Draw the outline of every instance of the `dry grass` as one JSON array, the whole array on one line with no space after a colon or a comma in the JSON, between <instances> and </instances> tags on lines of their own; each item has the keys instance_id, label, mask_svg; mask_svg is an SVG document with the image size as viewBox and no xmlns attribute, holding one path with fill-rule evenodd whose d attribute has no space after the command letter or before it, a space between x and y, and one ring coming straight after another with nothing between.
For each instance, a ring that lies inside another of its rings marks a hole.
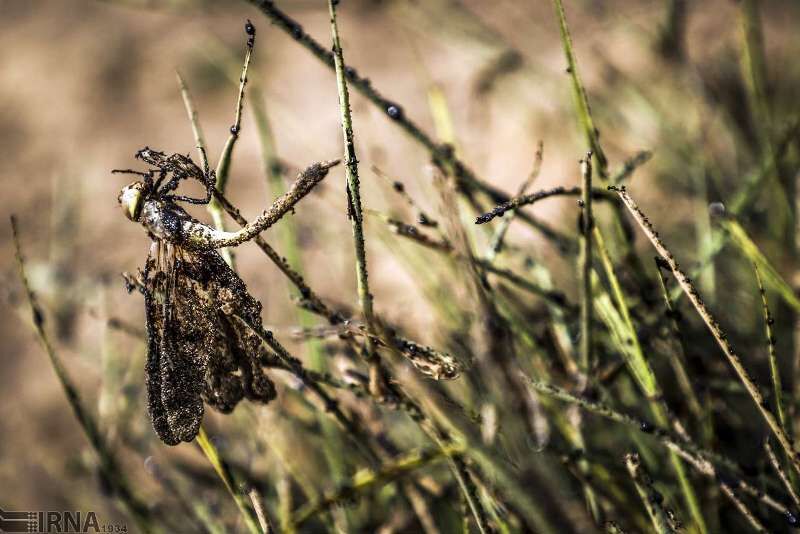
<instances>
[{"instance_id":1,"label":"dry grass","mask_svg":"<svg viewBox=\"0 0 800 534\"><path fill-rule=\"evenodd\" d=\"M76 4L7 2L0 32L0 144L5 150L0 176L6 211L16 213L19 261L4 270L2 387L4 463L0 471L2 509L95 510L104 522L123 522L135 531L364 532L675 532L784 531L797 524L798 455L794 441L800 395L796 183L800 159L796 25L800 11L788 3L729 2L575 3L357 1L224 3L176 0L153 7L134 0ZM244 320L267 347L261 360L278 386L278 399L265 406L242 402L230 416L207 410L198 442L168 448L158 440L147 417L144 382L145 336L142 298L124 293L119 273L141 266L150 243L140 226L122 218L114 200L123 182L108 173L146 144L186 155L202 145L220 192L210 210L190 209L196 218L232 232L290 188L290 177L314 162L344 158L323 182L266 232L225 256L263 305L263 326ZM259 38L242 71L243 22L254 22ZM7 259L15 255L10 230L2 244Z\"/></svg>"}]
</instances>

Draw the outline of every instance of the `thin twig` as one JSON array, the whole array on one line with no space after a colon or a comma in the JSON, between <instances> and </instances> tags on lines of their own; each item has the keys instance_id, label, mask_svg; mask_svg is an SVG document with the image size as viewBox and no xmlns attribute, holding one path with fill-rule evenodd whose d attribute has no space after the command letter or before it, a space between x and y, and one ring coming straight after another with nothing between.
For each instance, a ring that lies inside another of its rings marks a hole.
<instances>
[{"instance_id":1,"label":"thin twig","mask_svg":"<svg viewBox=\"0 0 800 534\"><path fill-rule=\"evenodd\" d=\"M592 154L590 150L581 162L582 185L581 190L581 255L580 259L581 269L581 332L580 349L582 370L588 374L594 364L592 356L592 311L593 307L592 288L592 230L594 223L592 212L592 167L591 160Z\"/></svg>"},{"instance_id":2,"label":"thin twig","mask_svg":"<svg viewBox=\"0 0 800 534\"><path fill-rule=\"evenodd\" d=\"M660 534L667 534L677 532L673 521L668 512L663 506L663 497L654 487L651 479L642 466L638 454L634 453L629 453L625 455L625 463L632 480L653 524L656 532Z\"/></svg>"},{"instance_id":3,"label":"thin twig","mask_svg":"<svg viewBox=\"0 0 800 534\"><path fill-rule=\"evenodd\" d=\"M558 186L550 189L541 190L530 194L515 197L509 201L497 206L490 211L476 217L475 224L484 224L492 220L497 217L503 217L506 212L516 210L521 207L532 204L545 199L558 196L583 196L583 188L579 186L572 187ZM593 199L609 199L611 196L606 189L594 188L591 195Z\"/></svg>"},{"instance_id":4,"label":"thin twig","mask_svg":"<svg viewBox=\"0 0 800 534\"><path fill-rule=\"evenodd\" d=\"M334 60L338 92L344 148L344 155L347 190L348 216L351 221L355 247L356 261L357 290L359 303L370 334L376 334L376 323L373 311L373 298L369 288L365 241L363 227L363 217L358 169L358 162L355 150L353 127L343 54L336 17L336 1L328 0ZM381 374L379 357L371 338L366 339L366 358L370 365L370 388L372 393L380 398L385 392Z\"/></svg>"},{"instance_id":5,"label":"thin twig","mask_svg":"<svg viewBox=\"0 0 800 534\"><path fill-rule=\"evenodd\" d=\"M495 231L489 245L486 256L488 262L492 263L503 247L505 236L516 213L515 209L510 216L505 218ZM538 177L540 173L543 159L543 142L539 141L535 155L533 168L526 179L520 186L517 193L518 197L524 195L527 190Z\"/></svg>"},{"instance_id":6,"label":"thin twig","mask_svg":"<svg viewBox=\"0 0 800 534\"><path fill-rule=\"evenodd\" d=\"M797 509L800 509L800 499L793 487L785 471L782 467L772 447L769 442L769 439L764 439L764 445L765 451L772 466L791 498Z\"/></svg>"}]
</instances>

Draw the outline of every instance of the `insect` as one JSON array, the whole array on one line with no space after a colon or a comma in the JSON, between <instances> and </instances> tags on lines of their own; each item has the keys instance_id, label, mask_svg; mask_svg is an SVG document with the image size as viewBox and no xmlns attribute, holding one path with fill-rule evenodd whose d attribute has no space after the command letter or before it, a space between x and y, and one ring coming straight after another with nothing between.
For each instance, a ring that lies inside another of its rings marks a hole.
<instances>
[{"instance_id":1,"label":"insect","mask_svg":"<svg viewBox=\"0 0 800 534\"><path fill-rule=\"evenodd\" d=\"M187 213L180 203L207 204L215 194L216 177L205 163L203 170L187 156L176 154L171 155L146 147L136 153L136 158L150 166L147 171L117 170L111 172L138 175L140 179L122 188L118 200L127 218L142 225L151 239L151 246L144 267L135 279L129 279L130 290L135 284L144 295L146 315L147 357L145 368L148 408L154 429L164 443L172 445L193 440L199 431L206 404L223 413L230 413L242 399L266 404L277 396L275 386L265 372L261 363L269 353L254 329L261 328L261 305L248 291L244 282L224 260L217 249L241 244L258 235L288 212L323 179L338 160L314 164L301 173L293 185L254 221L235 232L222 231L202 223ZM204 198L194 198L174 193L183 180L198 180L206 190ZM255 30L249 20L246 29L251 49Z\"/></svg>"},{"instance_id":2,"label":"insect","mask_svg":"<svg viewBox=\"0 0 800 534\"><path fill-rule=\"evenodd\" d=\"M170 445L192 440L198 433L204 410L203 402L224 413L231 412L242 398L265 404L275 397L275 387L260 365L265 353L260 339L247 325L261 326L261 304L249 294L245 284L215 249L244 243L277 221L316 185L338 161L317 163L305 170L289 190L255 220L237 232L220 231L193 218L178 203L207 203L213 194L213 181L186 156L175 154L171 156L146 148L137 153L136 157L156 167L140 175L144 178L123 188L118 200L128 218L144 227L153 242L137 284L145 297L147 342L146 380L149 412L156 432L163 442ZM171 194L177 182L189 178L197 179L206 186L206 198L197 199Z\"/></svg>"},{"instance_id":3,"label":"insect","mask_svg":"<svg viewBox=\"0 0 800 534\"><path fill-rule=\"evenodd\" d=\"M265 404L275 397L275 388L259 363L265 354L260 339L247 325L261 326L261 304L249 294L244 282L226 263L216 249L244 243L276 222L316 185L338 161L316 163L304 171L289 190L251 223L236 232L219 231L194 219L178 203L206 204L213 194L213 173L201 171L188 157L178 154L171 156L145 147L135 156L156 168L139 174L144 178L123 188L118 200L127 217L145 228L152 241L148 256L137 282L145 298L148 349L146 372L149 412L155 429L161 440L170 445L193 440L199 430L204 403L224 413L231 412L242 398ZM181 179L197 179L206 186L206 198L197 199L171 194Z\"/></svg>"}]
</instances>

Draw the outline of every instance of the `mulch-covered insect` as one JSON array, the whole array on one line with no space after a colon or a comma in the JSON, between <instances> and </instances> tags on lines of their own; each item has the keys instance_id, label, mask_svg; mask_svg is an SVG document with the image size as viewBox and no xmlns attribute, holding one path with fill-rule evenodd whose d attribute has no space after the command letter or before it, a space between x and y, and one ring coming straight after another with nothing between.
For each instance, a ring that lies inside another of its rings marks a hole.
<instances>
[{"instance_id":1,"label":"mulch-covered insect","mask_svg":"<svg viewBox=\"0 0 800 534\"><path fill-rule=\"evenodd\" d=\"M169 155L147 147L136 153L136 157L150 167L147 171L119 170L112 172L136 174L141 179L122 189L118 200L128 218L143 225L153 241L145 265L136 279L129 279L129 288L138 287L145 297L147 344L146 380L149 412L156 432L163 442L170 445L192 440L198 433L206 404L224 413L231 412L242 398L266 404L276 396L275 386L261 366L267 352L257 332L262 330L260 303L250 295L244 283L215 249L239 245L253 238L276 222L319 183L339 160L314 164L299 175L292 187L257 218L236 232L226 232L204 224L192 218L179 203L208 204L215 193L216 173L210 171L203 151L203 170L187 156L177 154ZM249 20L245 27L248 49L240 89L235 134L239 133L238 126L247 67L256 30ZM173 193L184 180L198 180L205 189L205 198L193 198Z\"/></svg>"},{"instance_id":2,"label":"mulch-covered insect","mask_svg":"<svg viewBox=\"0 0 800 534\"><path fill-rule=\"evenodd\" d=\"M135 157L155 167L147 172L135 172L143 178L123 188L118 200L128 218L143 225L152 240L150 252L137 282L145 297L148 351L146 369L149 409L154 427L161 440L170 445L193 440L199 430L205 403L224 413L230 412L242 398L265 403L275 398L275 387L259 364L265 350L260 339L246 324L261 326L261 304L250 295L243 281L225 262L216 249L240 244L254 237L277 221L316 185L338 161L318 163L302 172L288 192L279 198L254 221L236 232L219 231L194 219L178 203L207 203L213 195L214 172L202 171L186 155L168 155L145 147ZM202 200L171 194L182 179L195 179L204 184L207 194Z\"/></svg>"}]
</instances>

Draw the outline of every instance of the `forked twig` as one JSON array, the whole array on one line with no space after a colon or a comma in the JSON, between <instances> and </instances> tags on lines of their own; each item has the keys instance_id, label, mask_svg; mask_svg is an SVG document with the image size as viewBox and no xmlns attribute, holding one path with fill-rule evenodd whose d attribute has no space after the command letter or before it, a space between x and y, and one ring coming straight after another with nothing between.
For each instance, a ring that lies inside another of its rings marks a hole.
<instances>
[{"instance_id":1,"label":"forked twig","mask_svg":"<svg viewBox=\"0 0 800 534\"><path fill-rule=\"evenodd\" d=\"M675 522L669 511L663 505L663 496L656 490L650 477L642 465L638 454L634 453L629 453L625 455L625 464L650 518L657 533L662 534L668 534L677 532Z\"/></svg>"}]
</instances>

